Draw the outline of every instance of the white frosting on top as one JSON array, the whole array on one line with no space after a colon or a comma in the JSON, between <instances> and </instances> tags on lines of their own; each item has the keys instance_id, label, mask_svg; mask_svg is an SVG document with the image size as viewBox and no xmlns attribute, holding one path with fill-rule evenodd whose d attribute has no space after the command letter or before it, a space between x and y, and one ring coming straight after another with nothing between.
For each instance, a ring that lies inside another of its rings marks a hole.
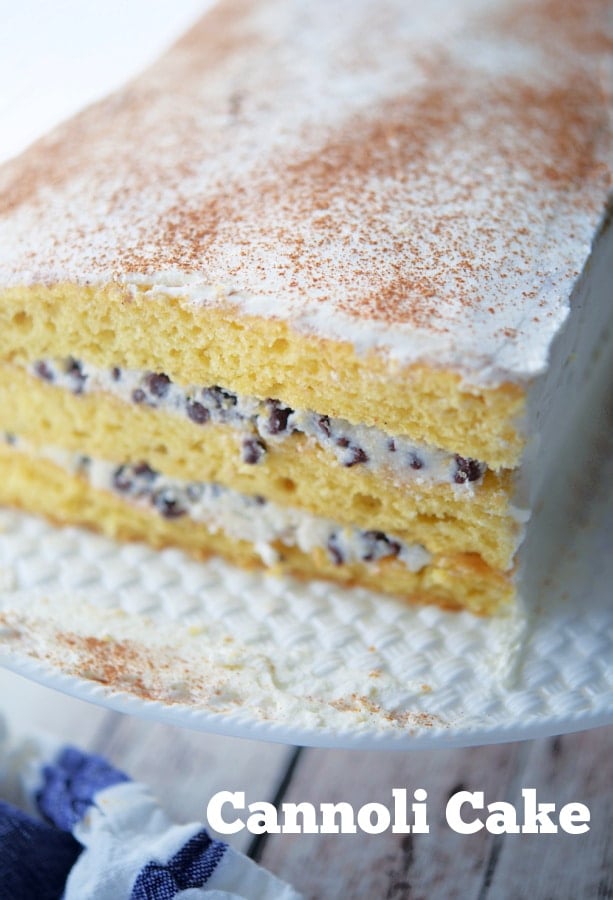
<instances>
[{"instance_id":1,"label":"white frosting on top","mask_svg":"<svg viewBox=\"0 0 613 900\"><path fill-rule=\"evenodd\" d=\"M194 304L231 303L246 313L288 319L297 330L352 342L360 352L381 351L403 365L418 361L453 368L477 385L529 379L546 368L550 344L566 318L573 285L586 260L609 188L608 104L603 76L605 0L577 2L456 0L345 0L332 4L325 0L228 0L219 4L161 61L125 89L60 128L0 172L0 279L4 284L117 281L129 287L175 294Z\"/></svg>"}]
</instances>

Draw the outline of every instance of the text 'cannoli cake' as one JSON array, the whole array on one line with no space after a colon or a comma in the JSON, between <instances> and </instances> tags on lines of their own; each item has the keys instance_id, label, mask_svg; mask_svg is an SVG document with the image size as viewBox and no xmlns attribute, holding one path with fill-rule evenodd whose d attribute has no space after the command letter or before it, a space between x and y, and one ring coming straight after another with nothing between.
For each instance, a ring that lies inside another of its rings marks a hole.
<instances>
[{"instance_id":1,"label":"text 'cannoli cake'","mask_svg":"<svg viewBox=\"0 0 613 900\"><path fill-rule=\"evenodd\" d=\"M373 587L412 600L488 613L507 607L516 597L517 554L532 504L540 502L545 472L565 440L561 425L590 379L612 308L603 253L611 246L603 223L610 175L604 2L350 0L228 0L216 6L165 57L125 89L77 115L0 172L0 502L158 546L176 545L199 557L219 553L237 564ZM594 259L577 284L600 224Z\"/></svg>"}]
</instances>

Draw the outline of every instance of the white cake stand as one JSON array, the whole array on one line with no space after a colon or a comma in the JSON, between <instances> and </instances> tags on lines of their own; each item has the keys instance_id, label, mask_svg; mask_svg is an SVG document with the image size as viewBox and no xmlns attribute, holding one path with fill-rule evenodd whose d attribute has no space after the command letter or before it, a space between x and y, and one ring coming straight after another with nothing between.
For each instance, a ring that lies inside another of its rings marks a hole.
<instances>
[{"instance_id":1,"label":"white cake stand","mask_svg":"<svg viewBox=\"0 0 613 900\"><path fill-rule=\"evenodd\" d=\"M588 503L584 494L577 495L570 525L559 519L558 562L541 586L538 601L530 615L489 621L432 608L414 608L364 590L348 591L322 582L310 585L235 570L221 562L195 563L173 549L159 554L141 545L124 546L76 529L55 529L38 519L0 509L0 661L14 671L72 695L122 711L205 731L314 746L409 749L491 743L579 730L613 722L613 457L599 472L599 488Z\"/></svg>"}]
</instances>

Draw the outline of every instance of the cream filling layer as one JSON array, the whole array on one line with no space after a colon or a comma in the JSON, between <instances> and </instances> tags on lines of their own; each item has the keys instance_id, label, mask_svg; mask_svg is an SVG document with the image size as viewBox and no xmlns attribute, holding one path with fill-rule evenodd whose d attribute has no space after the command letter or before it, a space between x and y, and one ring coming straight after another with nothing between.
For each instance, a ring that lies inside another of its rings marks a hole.
<instances>
[{"instance_id":1,"label":"cream filling layer","mask_svg":"<svg viewBox=\"0 0 613 900\"><path fill-rule=\"evenodd\" d=\"M37 361L28 367L30 374L77 394L108 393L127 403L135 403L186 417L202 427L210 423L231 425L242 435L242 461L255 465L265 457L269 443L281 443L294 433L301 433L333 455L341 466L363 466L375 470L383 468L402 484L448 483L464 494L472 492L474 484L481 483L486 466L478 461L400 436L392 437L376 427L352 424L343 419L331 417L307 410L294 410L271 398L263 401L238 395L218 386L202 387L177 385L166 374L115 368L105 372L78 359Z\"/></svg>"},{"instance_id":2,"label":"cream filling layer","mask_svg":"<svg viewBox=\"0 0 613 900\"><path fill-rule=\"evenodd\" d=\"M431 561L431 554L420 544L408 544L391 535L339 525L331 519L316 516L298 509L282 507L260 497L248 496L214 483L190 482L166 476L143 463L121 465L52 447L36 449L18 436L6 434L3 439L17 451L53 462L70 474L85 478L94 489L108 491L136 506L146 508L168 519L177 519L185 516L204 525L213 533L222 532L235 539L251 542L265 565L274 565L279 556L273 544L280 542L288 546L295 546L306 553L318 548L324 549L334 564L357 562L375 563L383 558L395 558L413 573L419 571Z\"/></svg>"}]
</instances>

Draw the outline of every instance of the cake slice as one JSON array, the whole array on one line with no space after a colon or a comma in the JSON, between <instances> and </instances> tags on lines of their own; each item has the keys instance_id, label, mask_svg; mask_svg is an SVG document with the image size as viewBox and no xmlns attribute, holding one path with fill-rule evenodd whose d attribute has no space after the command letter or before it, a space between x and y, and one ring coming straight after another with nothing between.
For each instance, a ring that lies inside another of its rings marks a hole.
<instances>
[{"instance_id":1,"label":"cake slice","mask_svg":"<svg viewBox=\"0 0 613 900\"><path fill-rule=\"evenodd\" d=\"M218 4L158 63L118 93L84 111L0 170L0 501L67 522L93 527L115 537L181 547L198 558L219 553L236 564L372 587L401 597L489 614L512 606L518 595L518 555L530 514L551 490L546 476L568 445L572 408L606 380L611 343L611 234L604 211L610 184L609 106L603 78L605 2L423 3L357 0L344 8L319 0L304 4L267 0L227 0Z\"/></svg>"}]
</instances>

